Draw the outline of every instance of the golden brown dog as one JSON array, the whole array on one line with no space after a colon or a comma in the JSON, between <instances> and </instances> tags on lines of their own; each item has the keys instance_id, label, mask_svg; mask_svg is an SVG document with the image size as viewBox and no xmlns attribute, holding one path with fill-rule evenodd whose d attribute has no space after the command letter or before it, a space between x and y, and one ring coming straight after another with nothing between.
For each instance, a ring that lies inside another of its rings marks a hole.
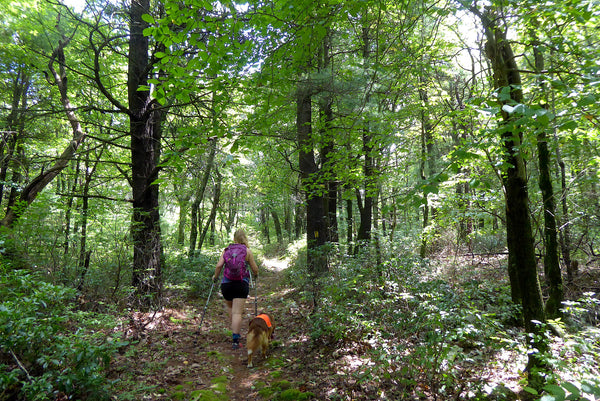
<instances>
[{"instance_id":1,"label":"golden brown dog","mask_svg":"<svg viewBox=\"0 0 600 401\"><path fill-rule=\"evenodd\" d=\"M259 349L262 351L263 357L266 357L267 349L272 338L275 326L271 317L267 314L264 313L259 315L250 321L247 338L248 368L253 367L252 360L253 356Z\"/></svg>"}]
</instances>

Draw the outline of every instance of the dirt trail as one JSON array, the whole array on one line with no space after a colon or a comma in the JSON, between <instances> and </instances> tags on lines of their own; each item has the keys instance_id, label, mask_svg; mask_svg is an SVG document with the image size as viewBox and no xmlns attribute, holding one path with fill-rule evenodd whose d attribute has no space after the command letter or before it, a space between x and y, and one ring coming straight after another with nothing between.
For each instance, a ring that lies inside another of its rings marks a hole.
<instances>
[{"instance_id":1,"label":"dirt trail","mask_svg":"<svg viewBox=\"0 0 600 401\"><path fill-rule=\"evenodd\" d=\"M299 345L307 339L300 328L306 322L297 308L293 289L286 288L283 283L286 261L264 260L258 280L258 299L255 290L251 290L246 306L242 328L242 342L239 350L232 350L230 324L221 294L216 285L206 311L203 324L199 327L206 300L198 299L192 303L173 297L171 306L159 314L134 316L131 320L133 326L143 326L143 330L129 335L138 340L115 360L111 370L111 378L118 380L118 389L122 399L167 400L189 400L193 401L216 400L221 401L287 399L301 400L310 398L304 379L300 380L297 372L301 370ZM255 359L254 368L248 369L245 342L248 321L255 315L255 298L258 312L267 312L271 314L276 326L275 337L266 360L260 356Z\"/></svg>"},{"instance_id":2,"label":"dirt trail","mask_svg":"<svg viewBox=\"0 0 600 401\"><path fill-rule=\"evenodd\" d=\"M229 399L233 401L240 400L265 400L258 391L265 388L261 385L256 386L258 382L267 384L273 380L272 369L284 355L285 340L290 338L290 329L280 317L284 315L285 304L282 295L287 292L283 287L283 272L287 266L287 261L271 260L264 260L261 267L261 273L258 279L256 288L252 288L246 306L242 328L242 338L240 350L231 350L231 340L229 336L226 337L216 345L219 351L230 357L231 379L227 386L227 394ZM244 344L247 333L247 324L256 314L266 312L272 315L276 326L273 344L266 359L261 356L255 359L254 368L247 369L247 349ZM222 299L219 293L216 302L221 310L217 317L220 326L222 321L229 328L229 321L222 305ZM282 376L276 375L279 381L283 380Z\"/></svg>"}]
</instances>

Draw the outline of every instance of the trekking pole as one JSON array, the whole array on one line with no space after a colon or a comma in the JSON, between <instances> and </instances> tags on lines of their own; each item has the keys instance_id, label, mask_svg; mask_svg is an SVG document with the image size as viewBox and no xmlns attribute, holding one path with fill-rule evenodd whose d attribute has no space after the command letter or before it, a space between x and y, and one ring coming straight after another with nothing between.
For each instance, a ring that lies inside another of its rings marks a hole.
<instances>
[{"instance_id":1,"label":"trekking pole","mask_svg":"<svg viewBox=\"0 0 600 401\"><path fill-rule=\"evenodd\" d=\"M258 278L258 273L254 281L255 295L255 316L258 315L257 306L257 296Z\"/></svg>"},{"instance_id":2,"label":"trekking pole","mask_svg":"<svg viewBox=\"0 0 600 401\"><path fill-rule=\"evenodd\" d=\"M199 330L202 326L205 315L210 299L215 283L215 281L213 280L209 293L205 307L202 315L201 322L199 328Z\"/></svg>"},{"instance_id":3,"label":"trekking pole","mask_svg":"<svg viewBox=\"0 0 600 401\"><path fill-rule=\"evenodd\" d=\"M258 315L257 310L257 283L258 275L253 281L252 271L250 270L248 270L250 278L250 284L251 288L253 285L255 289L255 301L254 299L255 307L255 316Z\"/></svg>"}]
</instances>

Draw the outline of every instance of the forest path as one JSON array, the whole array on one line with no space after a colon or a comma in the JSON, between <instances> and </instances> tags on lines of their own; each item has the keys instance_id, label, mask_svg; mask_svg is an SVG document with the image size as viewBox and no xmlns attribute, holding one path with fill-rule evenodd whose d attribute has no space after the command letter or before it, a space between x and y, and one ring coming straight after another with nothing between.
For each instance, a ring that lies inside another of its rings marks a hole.
<instances>
[{"instance_id":1,"label":"forest path","mask_svg":"<svg viewBox=\"0 0 600 401\"><path fill-rule=\"evenodd\" d=\"M284 390L292 391L292 381L286 371L290 358L288 347L292 347L297 340L300 333L296 332L291 321L284 318L289 315L290 306L295 304L292 297L285 297L295 291L285 286L284 279L285 270L288 266L288 261L284 260L271 259L263 261L256 287L251 289L247 303L242 328L242 342L239 350L231 350L231 340L229 336L217 346L220 351L230 357L230 370L231 378L227 386L227 398L234 401L239 400L262 400L271 398L271 396ZM275 324L274 339L270 347L266 358L259 356L254 359L254 368L247 368L247 350L246 346L247 324L255 315L265 312L271 315ZM227 317L222 307L221 320L229 324Z\"/></svg>"},{"instance_id":2,"label":"forest path","mask_svg":"<svg viewBox=\"0 0 600 401\"><path fill-rule=\"evenodd\" d=\"M302 344L307 342L305 313L298 306L296 290L285 286L285 271L288 265L287 260L267 259L262 261L257 289L251 288L243 317L241 348L232 351L230 323L218 285L214 286L208 305L205 298L190 300L174 294L168 302L169 306L157 314L134 314L131 321L134 327L144 327L141 332L129 334L139 339L116 358L111 367L111 378L119 381L118 387L119 399L217 401L288 399L301 400L310 398L310 393L306 392L306 380L299 381L298 371L302 368ZM247 368L247 351L245 344L248 323L257 311L271 314L276 327L267 358L260 356L254 358L254 368ZM206 313L201 327L202 314L206 305Z\"/></svg>"}]
</instances>

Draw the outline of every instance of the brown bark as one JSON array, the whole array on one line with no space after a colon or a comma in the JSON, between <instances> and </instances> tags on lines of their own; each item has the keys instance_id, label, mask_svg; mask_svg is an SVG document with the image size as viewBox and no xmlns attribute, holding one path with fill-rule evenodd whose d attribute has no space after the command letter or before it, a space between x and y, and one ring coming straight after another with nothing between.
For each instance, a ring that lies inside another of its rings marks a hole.
<instances>
[{"instance_id":1,"label":"brown bark","mask_svg":"<svg viewBox=\"0 0 600 401\"><path fill-rule=\"evenodd\" d=\"M322 90L322 99L319 103L319 110L321 125L321 136L323 144L320 154L322 159L321 170L321 174L325 182L327 193L325 198L326 220L328 237L326 241L333 242L338 242L337 200L338 184L335 168L335 162L332 157L335 151L335 143L333 129L333 105L332 88L333 84L330 77L327 82L324 82ZM322 74L331 76L334 74L330 71L332 58L330 53L331 41L331 34L329 33L324 39L321 47L321 51L319 59L319 69Z\"/></svg>"},{"instance_id":2,"label":"brown bark","mask_svg":"<svg viewBox=\"0 0 600 401\"><path fill-rule=\"evenodd\" d=\"M364 125L362 135L362 149L364 157L363 171L364 177L364 203L361 199L360 193L357 190L357 200L360 216L360 223L357 234L357 242L359 246L361 241L369 241L371 237L372 224L373 200L374 193L373 182L374 171L373 166L373 140L368 117L363 120ZM362 34L362 46L363 50L362 55L365 68L365 77L367 74L366 69L369 63L371 41L369 28L363 25ZM370 100L370 94L368 92L364 100L367 105ZM358 249L359 248L355 248L355 253Z\"/></svg>"},{"instance_id":3,"label":"brown bark","mask_svg":"<svg viewBox=\"0 0 600 401\"><path fill-rule=\"evenodd\" d=\"M304 83L299 85L296 97L297 107L296 120L297 138L299 149L299 166L306 199L306 220L308 263L309 272L316 277L328 271L326 257L321 247L325 244L327 236L325 220L324 202L322 193L319 189L315 189L318 170L316 165L312 135L312 107L310 83Z\"/></svg>"},{"instance_id":4,"label":"brown bark","mask_svg":"<svg viewBox=\"0 0 600 401\"><path fill-rule=\"evenodd\" d=\"M156 306L160 302L162 293L162 250L159 209L159 187L155 182L158 176L158 163L160 151L162 115L153 108L149 91L139 89L148 85L149 58L149 38L142 33L148 24L142 19L142 15L150 12L149 0L133 0L130 9L130 27L128 81L128 93L131 143L133 212L131 230L134 249L132 284L135 289L136 303L144 309Z\"/></svg>"},{"instance_id":5,"label":"brown bark","mask_svg":"<svg viewBox=\"0 0 600 401\"><path fill-rule=\"evenodd\" d=\"M546 316L550 318L557 318L561 316L560 308L561 308L564 295L562 277L559 260L557 235L555 198L550 171L550 153L548 147L548 137L545 127L542 127L538 133L537 144L538 152L539 176L539 186L542 196L542 200L544 216L544 240L545 245L544 262L544 270L549 291L549 296L545 308ZM541 73L544 69L544 56L541 52L537 43L537 39L534 30L533 35L534 43L533 47L536 72ZM539 84L541 94L545 97L547 91L542 81ZM547 102L541 106L547 109Z\"/></svg>"},{"instance_id":6,"label":"brown bark","mask_svg":"<svg viewBox=\"0 0 600 401\"><path fill-rule=\"evenodd\" d=\"M537 351L529 353L528 369L531 374L529 378L529 385L540 390L543 383L543 376L538 373L547 368L540 356L548 347L543 338L543 330L539 323L545 321L544 306L537 271L533 234L530 215L527 177L524 158L519 149L522 143L521 127L516 125L514 116L507 112L505 106L511 104L523 104L523 94L521 88L521 78L512 48L506 37L507 27L498 25L504 19L489 12L482 14L472 6L471 10L479 16L483 25L487 42L485 47L487 56L491 62L495 89L502 93L508 92L509 97L499 97L499 104L502 108L501 113L500 130L506 168L502 175L505 192L505 200L508 248L511 262L515 264L516 280L520 291L525 329L533 334L531 346Z\"/></svg>"}]
</instances>

